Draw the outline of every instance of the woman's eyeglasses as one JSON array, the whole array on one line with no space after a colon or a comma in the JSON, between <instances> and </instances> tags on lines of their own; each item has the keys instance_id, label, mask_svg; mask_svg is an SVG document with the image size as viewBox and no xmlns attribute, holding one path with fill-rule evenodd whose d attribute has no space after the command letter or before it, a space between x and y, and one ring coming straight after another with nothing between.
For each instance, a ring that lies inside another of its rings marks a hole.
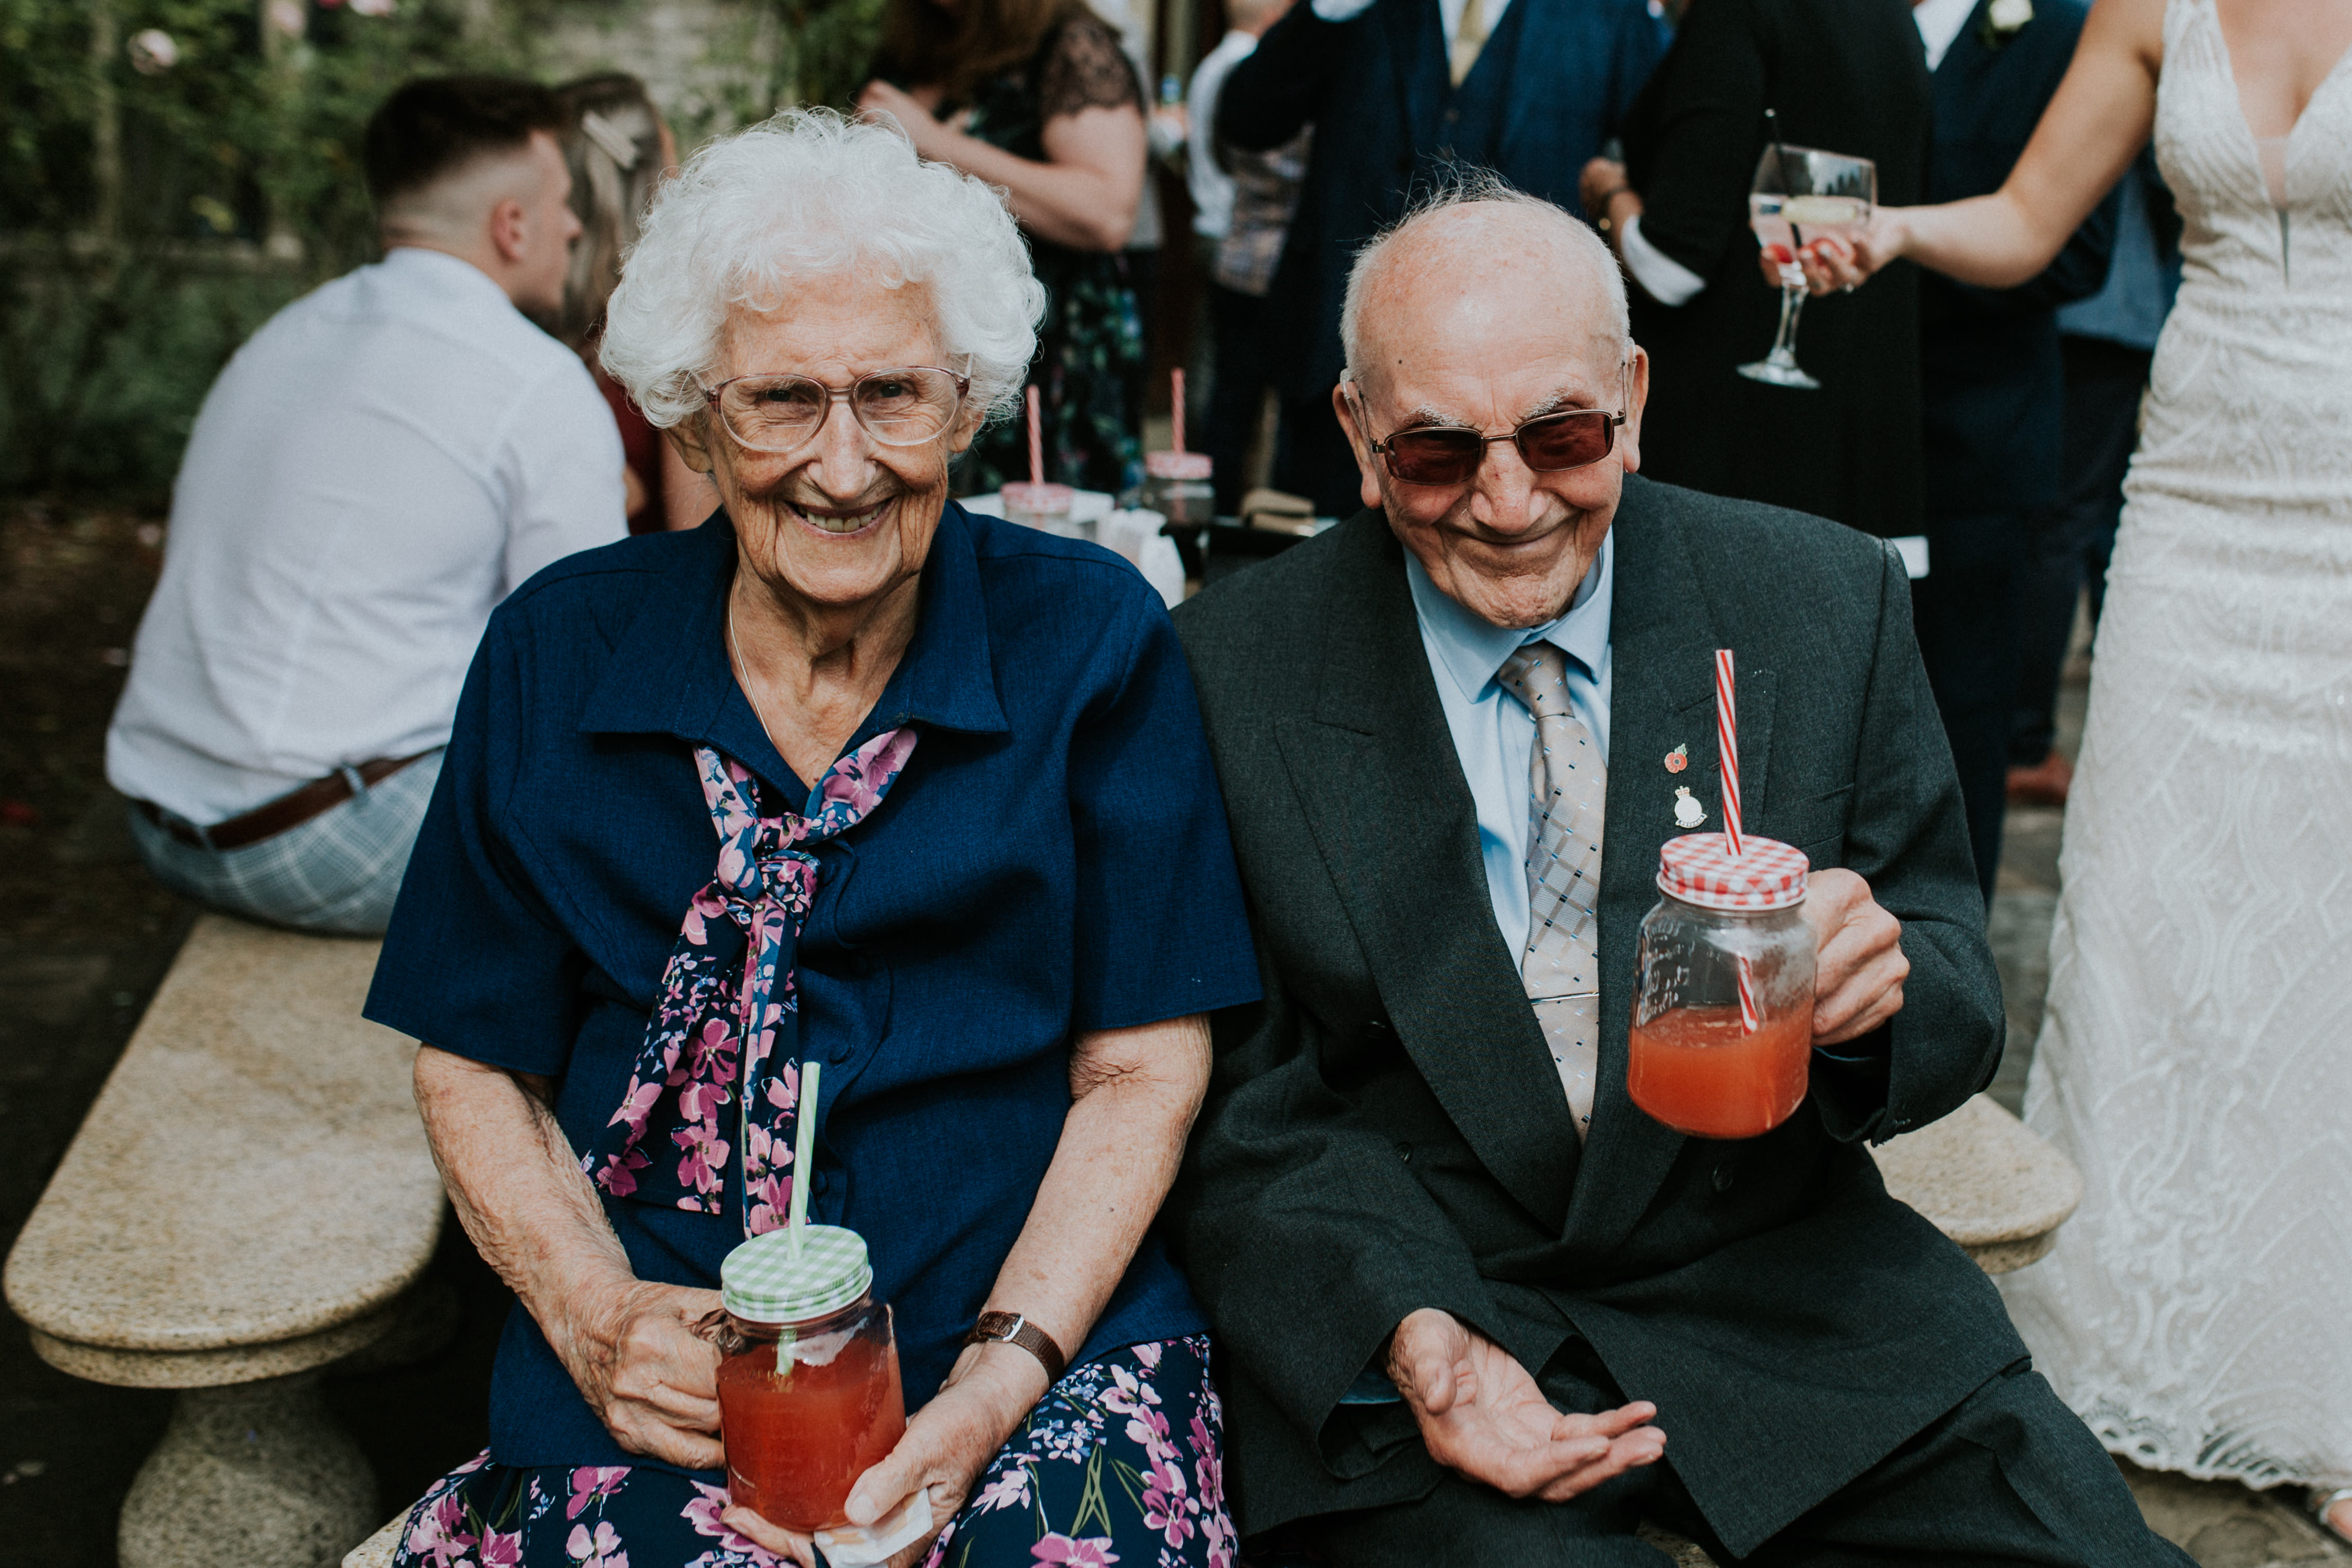
<instances>
[{"instance_id":1,"label":"woman's eyeglasses","mask_svg":"<svg viewBox=\"0 0 2352 1568\"><path fill-rule=\"evenodd\" d=\"M806 376L750 375L732 378L704 392L735 440L748 449L774 454L793 453L814 439L822 429L835 400L845 401L855 420L880 444L903 447L921 444L940 435L952 422L970 389L970 377L935 367L910 367L880 371L860 378L847 389L835 389Z\"/></svg>"},{"instance_id":2,"label":"woman's eyeglasses","mask_svg":"<svg viewBox=\"0 0 2352 1568\"><path fill-rule=\"evenodd\" d=\"M1596 409L1570 409L1529 419L1506 435L1487 436L1474 428L1448 426L1423 427L1396 433L1370 443L1371 452L1381 456L1391 476L1404 483L1424 486L1459 486L1472 481L1483 462L1486 447L1497 442L1511 441L1530 470L1545 474L1575 469L1599 461L1612 452L1616 429L1625 423L1625 413ZM1360 420L1365 407L1360 396L1354 401Z\"/></svg>"}]
</instances>

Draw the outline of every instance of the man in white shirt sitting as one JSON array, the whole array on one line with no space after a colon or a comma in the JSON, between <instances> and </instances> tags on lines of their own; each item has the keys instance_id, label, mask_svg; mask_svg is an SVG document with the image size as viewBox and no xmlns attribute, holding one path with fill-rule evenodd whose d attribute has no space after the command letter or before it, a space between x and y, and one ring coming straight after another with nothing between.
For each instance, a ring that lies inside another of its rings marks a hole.
<instances>
[{"instance_id":1,"label":"man in white shirt sitting","mask_svg":"<svg viewBox=\"0 0 2352 1568\"><path fill-rule=\"evenodd\" d=\"M177 476L164 570L139 630L131 675L108 737L108 778L133 804L131 829L151 870L176 891L232 914L324 932L381 932L390 913L448 735L461 684L490 612L511 589L558 558L624 537L623 455L614 422L582 361L521 314L559 305L576 221L551 94L522 80L463 76L409 82L369 122L363 161L387 255L287 306L236 353L206 396Z\"/></svg>"}]
</instances>

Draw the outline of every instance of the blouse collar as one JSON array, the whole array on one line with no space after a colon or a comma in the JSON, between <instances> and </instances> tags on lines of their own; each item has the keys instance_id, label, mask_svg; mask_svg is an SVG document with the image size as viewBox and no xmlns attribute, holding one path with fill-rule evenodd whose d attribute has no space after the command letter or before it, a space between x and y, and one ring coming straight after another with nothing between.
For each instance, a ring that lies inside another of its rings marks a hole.
<instances>
[{"instance_id":1,"label":"blouse collar","mask_svg":"<svg viewBox=\"0 0 2352 1568\"><path fill-rule=\"evenodd\" d=\"M723 510L693 532L646 595L583 711L579 729L593 734L667 734L691 744L709 744L776 786L801 783L781 758L734 678L726 646L725 603L738 559L735 532ZM846 754L877 733L909 723L978 735L1009 730L997 694L976 548L968 515L951 500L945 506L921 573L915 632L876 706L842 749Z\"/></svg>"}]
</instances>

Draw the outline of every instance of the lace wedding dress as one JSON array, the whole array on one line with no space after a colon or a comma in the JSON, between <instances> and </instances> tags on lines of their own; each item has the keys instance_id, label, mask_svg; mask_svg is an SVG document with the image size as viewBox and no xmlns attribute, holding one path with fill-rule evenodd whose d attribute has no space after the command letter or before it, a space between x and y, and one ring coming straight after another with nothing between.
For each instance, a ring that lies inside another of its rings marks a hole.
<instances>
[{"instance_id":1,"label":"lace wedding dress","mask_svg":"<svg viewBox=\"0 0 2352 1568\"><path fill-rule=\"evenodd\" d=\"M2006 1279L2005 1294L2039 1366L2111 1449L2146 1466L2251 1483L2352 1482L2352 53L2336 62L2283 147L2258 148L2242 116L2213 0L2169 0L2155 128L2156 152L2185 218L2183 286L2158 347L2098 637L2084 748L2067 814L2047 1019L2032 1067L2025 1116L2081 1166L2087 1196L2045 1261Z\"/></svg>"}]
</instances>

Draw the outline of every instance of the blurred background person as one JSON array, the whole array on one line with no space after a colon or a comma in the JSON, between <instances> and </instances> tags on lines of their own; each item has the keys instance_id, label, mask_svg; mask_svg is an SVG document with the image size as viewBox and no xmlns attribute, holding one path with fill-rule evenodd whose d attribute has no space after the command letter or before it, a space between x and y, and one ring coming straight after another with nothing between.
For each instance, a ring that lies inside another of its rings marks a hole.
<instances>
[{"instance_id":1,"label":"blurred background person","mask_svg":"<svg viewBox=\"0 0 2352 1568\"><path fill-rule=\"evenodd\" d=\"M2352 1098L2352 978L2341 946L2352 920L2352 815L2340 809L2343 764L2352 747L2352 0L2101 0L2034 140L1998 193L1932 207L1881 209L1852 246L1827 236L1806 248L1812 287L1841 288L1904 256L1979 287L2014 287L2042 270L2150 139L2184 222L2182 283L2158 344L2109 578L2075 788L2069 800L2045 1022L2028 1079L2025 1118L2082 1168L2086 1196L2049 1257L2003 1287L2037 1364L2108 1446L2140 1465L2265 1486L2304 1484L2331 1531L2352 1540L2352 1360L2341 1343L2352 1281L2352 1153L2344 1110Z\"/></svg>"},{"instance_id":2,"label":"blurred background person","mask_svg":"<svg viewBox=\"0 0 2352 1568\"><path fill-rule=\"evenodd\" d=\"M2105 277L2114 236L2115 198L2111 193L2077 229L2049 267L2025 285L2005 290L1979 289L1931 272L1920 277L1924 487L1928 571L1914 582L1914 622L1920 649L1958 772L1980 887L1990 906L1999 866L2012 717L2019 678L2022 576L2040 517L2056 505L2063 473L2065 398L2056 308L2095 292ZM1919 0L1911 9L1934 79L1927 200L1950 201L1997 191L2021 153L2071 61L2086 12L2082 0Z\"/></svg>"},{"instance_id":3,"label":"blurred background person","mask_svg":"<svg viewBox=\"0 0 2352 1568\"><path fill-rule=\"evenodd\" d=\"M560 105L536 83L474 75L415 80L392 94L367 124L362 163L386 255L286 306L238 351L206 395L177 475L164 570L140 625L130 677L107 737L108 779L133 802L130 825L142 859L162 882L192 899L246 917L325 932L375 933L384 929L448 739L464 676L492 609L516 586L557 558L623 537L623 456L612 418L580 360L523 315L559 312L579 222L569 204Z\"/></svg>"},{"instance_id":4,"label":"blurred background person","mask_svg":"<svg viewBox=\"0 0 2352 1568\"><path fill-rule=\"evenodd\" d=\"M2158 337L2180 281L2179 223L2150 150L2143 150L2116 187L2116 237L2106 280L2095 295L2061 308L2058 322L2065 389L2063 474L2058 505L2034 514L2036 527L2021 582L2019 685L2010 736L2008 796L2011 804L2064 806L2074 767L2056 744L2056 699L2079 605L2087 590L2087 620L2095 632L2104 602L2106 572L2124 502L2124 484Z\"/></svg>"},{"instance_id":5,"label":"blurred background person","mask_svg":"<svg viewBox=\"0 0 2352 1568\"><path fill-rule=\"evenodd\" d=\"M1115 494L1139 478L1139 424L1146 342L1127 248L1141 202L1147 152L1144 91L1116 30L1077 0L889 0L880 51L857 108L896 118L923 158L944 162L1003 189L1030 244L1034 267L1049 298L1031 382L1041 388L1047 479ZM986 492L1029 475L1025 430L1018 420L985 427L958 467L960 493Z\"/></svg>"},{"instance_id":6,"label":"blurred background person","mask_svg":"<svg viewBox=\"0 0 2352 1568\"><path fill-rule=\"evenodd\" d=\"M1278 487L1311 498L1318 514L1346 517L1360 508L1357 462L1333 412L1332 396L1343 362L1339 324L1347 273L1360 245L1402 215L1412 194L1449 182L1464 164L1493 170L1517 189L1577 211L1576 174L1617 130L1666 46L1662 15L1642 0L1305 0L1283 16L1226 78L1214 131L1242 152L1271 152L1316 127L1297 208L1263 308L1263 344L1280 377L1284 430L1274 479Z\"/></svg>"},{"instance_id":7,"label":"blurred background person","mask_svg":"<svg viewBox=\"0 0 2352 1568\"><path fill-rule=\"evenodd\" d=\"M677 166L676 142L639 78L610 71L583 77L554 89L563 115L565 159L572 175L571 204L583 226L564 284L562 308L551 325L555 334L582 356L612 412L623 443L629 528L633 534L698 526L719 504L714 488L676 453L596 360L606 305L655 188Z\"/></svg>"},{"instance_id":8,"label":"blurred background person","mask_svg":"<svg viewBox=\"0 0 2352 1568\"><path fill-rule=\"evenodd\" d=\"M1922 533L1920 370L1916 276L1890 276L1874 291L1808 303L1798 341L1800 361L1822 385L1812 392L1775 387L1739 376L1735 366L1762 358L1774 339L1780 306L1778 288L1759 287L1748 199L1760 155L1770 140L1873 160L1880 202L1916 203L1924 193L1931 89L1917 32L1902 0L1698 0L1685 16L1670 53L1627 117L1622 160L1586 165L1581 182L1586 211L1620 255L1631 280L1634 337L1652 355L1652 430L1643 442L1643 474L1674 484L1811 512L1885 538Z\"/></svg>"},{"instance_id":9,"label":"blurred background person","mask_svg":"<svg viewBox=\"0 0 2352 1568\"><path fill-rule=\"evenodd\" d=\"M1253 153L1221 143L1213 135L1219 98L1230 69L1255 51L1260 37L1289 9L1294 0L1236 0L1227 8L1233 26L1194 71L1187 99L1192 133L1188 148L1189 183L1196 211L1195 229L1206 244L1212 370L1206 408L1204 448L1213 458L1217 513L1230 516L1239 511L1248 460L1276 365L1265 346L1264 304L1298 199L1313 131L1308 126L1279 148Z\"/></svg>"}]
</instances>

